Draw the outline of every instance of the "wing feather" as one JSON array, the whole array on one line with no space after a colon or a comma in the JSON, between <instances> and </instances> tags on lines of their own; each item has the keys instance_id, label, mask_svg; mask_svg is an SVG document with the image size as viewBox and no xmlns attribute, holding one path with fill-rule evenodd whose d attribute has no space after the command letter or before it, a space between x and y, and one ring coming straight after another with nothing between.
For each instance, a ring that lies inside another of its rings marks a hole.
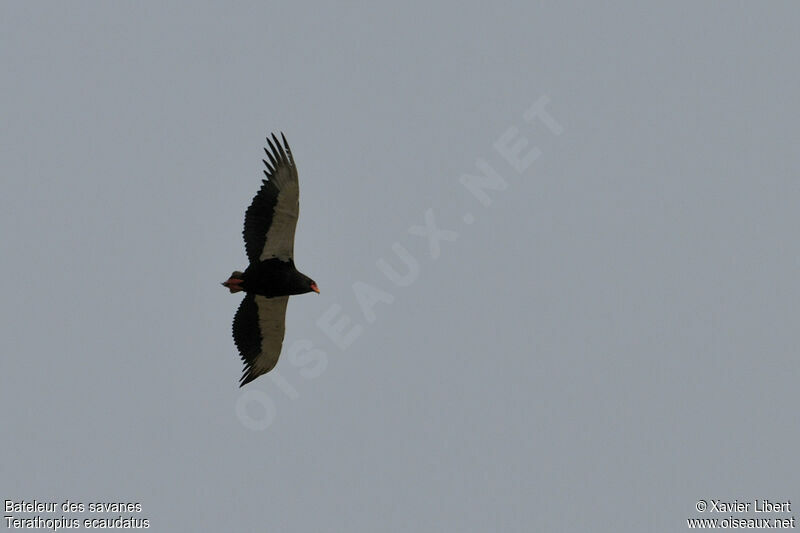
<instances>
[{"instance_id":1,"label":"wing feather","mask_svg":"<svg viewBox=\"0 0 800 533\"><path fill-rule=\"evenodd\" d=\"M299 214L299 190L297 169L285 136L281 133L282 145L273 133L271 138L267 138L268 149L264 148L268 161L263 159L266 169L264 173L267 179L262 180L262 185L246 212L243 233L248 260L252 263L271 258L278 258L285 261L292 259L296 225Z\"/></svg>"},{"instance_id":2,"label":"wing feather","mask_svg":"<svg viewBox=\"0 0 800 533\"><path fill-rule=\"evenodd\" d=\"M270 298L251 294L247 294L240 305L233 322L233 335L236 346L244 363L244 371L240 381L242 386L274 368L279 358L285 331L285 315L289 296Z\"/></svg>"}]
</instances>

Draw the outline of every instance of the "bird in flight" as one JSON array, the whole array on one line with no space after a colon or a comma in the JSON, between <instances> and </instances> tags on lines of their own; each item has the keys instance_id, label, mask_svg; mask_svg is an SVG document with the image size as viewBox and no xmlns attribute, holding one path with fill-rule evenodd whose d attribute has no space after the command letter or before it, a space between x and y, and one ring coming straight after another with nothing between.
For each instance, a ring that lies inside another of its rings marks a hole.
<instances>
[{"instance_id":1,"label":"bird in flight","mask_svg":"<svg viewBox=\"0 0 800 533\"><path fill-rule=\"evenodd\" d=\"M320 293L314 280L296 270L293 258L294 235L299 212L299 192L297 168L285 136L281 133L282 146L275 134L267 138L264 178L262 185L245 214L243 234L249 265L243 272L236 271L222 284L233 293L242 291L246 293L235 315L232 328L233 338L244 364L244 371L240 381L240 387L273 369L279 358L285 331L285 315L289 296L312 292Z\"/></svg>"}]
</instances>

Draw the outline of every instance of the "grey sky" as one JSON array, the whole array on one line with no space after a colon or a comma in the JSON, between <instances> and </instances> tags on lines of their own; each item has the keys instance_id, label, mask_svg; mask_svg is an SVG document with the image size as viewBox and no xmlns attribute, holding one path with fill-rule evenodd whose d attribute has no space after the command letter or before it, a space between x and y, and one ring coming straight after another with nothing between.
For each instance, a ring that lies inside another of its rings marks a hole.
<instances>
[{"instance_id":1,"label":"grey sky","mask_svg":"<svg viewBox=\"0 0 800 533\"><path fill-rule=\"evenodd\" d=\"M0 487L2 499L140 502L153 531L683 531L698 499L800 499L798 399L799 114L798 6L793 3L563 3L487 5L482 2L355 4L4 2L0 9L2 228L0 325L2 429ZM241 230L243 212L259 185L263 140L269 131L285 131L300 171L301 209L295 248L297 266L317 281L322 292L290 299L284 347L314 348L317 363L283 357L275 371L238 390L241 367L229 330L239 299L218 286L232 270L246 266ZM509 128L542 154L519 173L493 147ZM506 190L489 190L487 207L462 184L462 175L477 175L481 158L507 182ZM331 308L362 329L343 350L317 323ZM403 272L394 242L414 258L419 272L400 288L376 264L381 259ZM408 229L424 225L428 209L443 230L454 231L433 259L427 239ZM523 113L542 97L563 131L558 135ZM371 316L365 316L352 287L380 289ZM263 431L247 426L250 419L266 421Z\"/></svg>"}]
</instances>

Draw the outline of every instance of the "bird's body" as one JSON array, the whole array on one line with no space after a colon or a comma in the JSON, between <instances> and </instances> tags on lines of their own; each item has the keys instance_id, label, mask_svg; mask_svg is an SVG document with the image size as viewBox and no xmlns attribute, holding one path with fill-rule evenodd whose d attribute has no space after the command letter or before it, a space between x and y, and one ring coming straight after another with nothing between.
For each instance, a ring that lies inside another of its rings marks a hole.
<instances>
[{"instance_id":1,"label":"bird's body","mask_svg":"<svg viewBox=\"0 0 800 533\"><path fill-rule=\"evenodd\" d=\"M286 139L282 134L283 147L274 134L267 141L271 150L264 149L270 162L264 161L266 178L246 213L243 235L250 264L244 272L234 271L224 284L232 293L244 291L246 295L235 316L233 324L233 337L245 366L241 386L271 370L277 362L283 341L285 314L289 296L311 292L319 292L316 283L296 269L293 258L294 233L299 212L299 192L296 167Z\"/></svg>"},{"instance_id":2,"label":"bird's body","mask_svg":"<svg viewBox=\"0 0 800 533\"><path fill-rule=\"evenodd\" d=\"M275 258L271 258L257 263L251 263L243 273L233 272L231 279L241 279L241 283L237 284L240 289L246 292L270 298L280 296L285 296L303 294L314 290L310 284L314 282L303 274L297 271L292 260L286 261ZM231 292L240 292L235 289Z\"/></svg>"}]
</instances>

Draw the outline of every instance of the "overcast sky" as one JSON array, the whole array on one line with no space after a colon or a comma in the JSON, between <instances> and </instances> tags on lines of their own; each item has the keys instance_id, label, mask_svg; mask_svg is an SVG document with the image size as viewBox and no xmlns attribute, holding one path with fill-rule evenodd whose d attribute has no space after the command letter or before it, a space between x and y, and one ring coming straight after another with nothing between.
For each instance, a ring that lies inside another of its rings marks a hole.
<instances>
[{"instance_id":1,"label":"overcast sky","mask_svg":"<svg viewBox=\"0 0 800 533\"><path fill-rule=\"evenodd\" d=\"M0 499L140 502L153 531L387 532L426 531L683 531L702 499L800 501L798 349L800 157L797 4L719 2L490 4L483 2L383 3L19 2L0 7L1 114L0 403L3 407ZM240 298L218 284L246 264L241 232L244 211L260 185L264 138L272 130L286 133L300 170L301 206L294 260L322 289L289 301L283 356L274 371L239 390L241 366L229 329Z\"/></svg>"}]
</instances>

